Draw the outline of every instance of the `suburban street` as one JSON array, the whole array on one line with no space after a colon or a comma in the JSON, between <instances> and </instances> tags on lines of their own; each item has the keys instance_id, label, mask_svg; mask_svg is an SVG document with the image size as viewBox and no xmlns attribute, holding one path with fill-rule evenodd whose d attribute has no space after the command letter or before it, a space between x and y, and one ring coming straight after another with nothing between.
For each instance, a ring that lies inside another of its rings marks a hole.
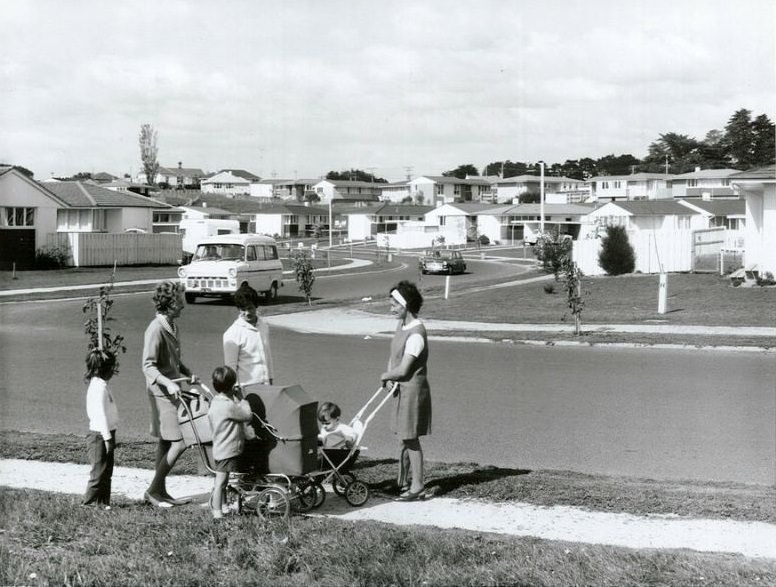
<instances>
[{"instance_id":1,"label":"suburban street","mask_svg":"<svg viewBox=\"0 0 776 587\"><path fill-rule=\"evenodd\" d=\"M772 387L776 372L772 356L748 353L552 347L431 341L430 377L434 406L434 434L423 442L428 460L459 461L526 469L559 469L653 478L711 480L766 484L774 483L776 399ZM83 435L86 429L82 374L85 340L80 300L0 304L2 429ZM376 389L388 352L388 339L304 334L274 328L271 333L277 383L300 384L316 401L332 400L341 404L346 419L353 415ZM114 331L124 335L128 353L121 356L121 372L111 381L122 416L119 438L147 439L147 403L140 366L143 330L154 314L149 294L116 295ZM237 314L233 307L219 301L203 301L186 308L180 321L184 361L205 379L221 361L221 335ZM416 278L416 267L399 270L322 278L316 284L316 294L327 299L367 291L384 291L400 278ZM391 402L371 423L364 443L371 457L395 457L395 440L389 429ZM286 294L294 294L295 282L287 283ZM505 265L505 277L519 270Z\"/></svg>"}]
</instances>

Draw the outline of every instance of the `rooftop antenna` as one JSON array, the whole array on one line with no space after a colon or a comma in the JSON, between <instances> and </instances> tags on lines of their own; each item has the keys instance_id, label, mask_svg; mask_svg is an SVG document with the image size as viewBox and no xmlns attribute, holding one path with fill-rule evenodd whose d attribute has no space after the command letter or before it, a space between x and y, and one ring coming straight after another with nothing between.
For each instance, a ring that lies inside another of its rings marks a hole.
<instances>
[{"instance_id":1,"label":"rooftop antenna","mask_svg":"<svg viewBox=\"0 0 776 587\"><path fill-rule=\"evenodd\" d=\"M411 166L406 166L404 168L406 172L406 177L407 181L410 181L411 180L411 176L413 169L413 167Z\"/></svg>"}]
</instances>

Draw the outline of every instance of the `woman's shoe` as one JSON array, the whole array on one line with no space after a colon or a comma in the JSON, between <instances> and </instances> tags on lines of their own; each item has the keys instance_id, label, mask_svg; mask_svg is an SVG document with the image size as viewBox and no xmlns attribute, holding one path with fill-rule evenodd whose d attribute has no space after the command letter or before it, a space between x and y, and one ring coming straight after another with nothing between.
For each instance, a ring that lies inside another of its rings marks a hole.
<instances>
[{"instance_id":1,"label":"woman's shoe","mask_svg":"<svg viewBox=\"0 0 776 587\"><path fill-rule=\"evenodd\" d=\"M160 497L152 496L147 490L144 494L144 498L145 502L150 504L155 507L164 508L172 508L173 504Z\"/></svg>"},{"instance_id":2,"label":"woman's shoe","mask_svg":"<svg viewBox=\"0 0 776 587\"><path fill-rule=\"evenodd\" d=\"M407 491L402 493L397 499L397 501L412 501L421 500L425 499L426 493L425 488L423 488L417 492Z\"/></svg>"},{"instance_id":3,"label":"woman's shoe","mask_svg":"<svg viewBox=\"0 0 776 587\"><path fill-rule=\"evenodd\" d=\"M174 506L186 505L192 502L191 498L173 498L168 495L163 496L163 500L169 503Z\"/></svg>"}]
</instances>

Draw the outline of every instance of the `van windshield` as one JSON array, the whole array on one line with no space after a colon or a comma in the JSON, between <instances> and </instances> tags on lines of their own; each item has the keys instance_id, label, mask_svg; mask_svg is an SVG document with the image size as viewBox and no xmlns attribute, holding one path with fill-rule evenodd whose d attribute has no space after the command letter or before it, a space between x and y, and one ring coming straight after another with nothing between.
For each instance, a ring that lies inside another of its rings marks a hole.
<instances>
[{"instance_id":1,"label":"van windshield","mask_svg":"<svg viewBox=\"0 0 776 587\"><path fill-rule=\"evenodd\" d=\"M245 248L243 245L231 244L200 244L197 248L193 256L193 261L216 260L244 260Z\"/></svg>"}]
</instances>

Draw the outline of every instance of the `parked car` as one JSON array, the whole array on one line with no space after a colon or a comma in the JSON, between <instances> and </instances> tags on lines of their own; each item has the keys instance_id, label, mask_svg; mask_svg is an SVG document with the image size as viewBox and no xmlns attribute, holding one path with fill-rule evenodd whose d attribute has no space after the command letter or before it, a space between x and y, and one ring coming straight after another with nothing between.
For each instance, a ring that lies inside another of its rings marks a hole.
<instances>
[{"instance_id":1,"label":"parked car","mask_svg":"<svg viewBox=\"0 0 776 587\"><path fill-rule=\"evenodd\" d=\"M458 273L464 273L466 270L466 264L460 252L452 250L427 250L421 260L421 270L423 274L432 273L445 273L449 274Z\"/></svg>"}]
</instances>

